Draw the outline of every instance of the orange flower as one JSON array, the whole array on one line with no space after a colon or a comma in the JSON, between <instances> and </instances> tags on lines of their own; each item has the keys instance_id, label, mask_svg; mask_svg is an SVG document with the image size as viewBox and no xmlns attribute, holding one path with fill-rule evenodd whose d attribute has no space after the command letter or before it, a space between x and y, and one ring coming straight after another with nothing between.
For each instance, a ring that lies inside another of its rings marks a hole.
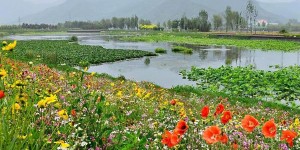
<instances>
[{"instance_id":1,"label":"orange flower","mask_svg":"<svg viewBox=\"0 0 300 150\"><path fill-rule=\"evenodd\" d=\"M219 141L224 144L226 144L228 141L228 137L224 132L223 134L219 136Z\"/></svg>"},{"instance_id":2,"label":"orange flower","mask_svg":"<svg viewBox=\"0 0 300 150\"><path fill-rule=\"evenodd\" d=\"M177 124L176 129L175 127L174 133L181 135L183 135L187 130L189 128L186 122L182 120L180 120Z\"/></svg>"},{"instance_id":3,"label":"orange flower","mask_svg":"<svg viewBox=\"0 0 300 150\"><path fill-rule=\"evenodd\" d=\"M259 125L259 123L257 119L250 115L246 115L242 121L241 121L243 129L247 131L248 132L252 132L255 128L255 127Z\"/></svg>"},{"instance_id":4,"label":"orange flower","mask_svg":"<svg viewBox=\"0 0 300 150\"><path fill-rule=\"evenodd\" d=\"M221 134L221 129L219 127L215 126L211 126L209 127L204 131L202 135L203 139L208 143L206 144L213 144L218 142L219 140L219 138Z\"/></svg>"},{"instance_id":5,"label":"orange flower","mask_svg":"<svg viewBox=\"0 0 300 150\"><path fill-rule=\"evenodd\" d=\"M297 133L293 131L288 130L284 130L282 131L282 135L280 139L280 140L284 141L284 140L288 143L290 147L293 147L293 141L296 136L297 138Z\"/></svg>"},{"instance_id":6,"label":"orange flower","mask_svg":"<svg viewBox=\"0 0 300 150\"><path fill-rule=\"evenodd\" d=\"M175 100L177 99L174 99L170 101L171 106L172 105L175 105L177 101Z\"/></svg>"},{"instance_id":7,"label":"orange flower","mask_svg":"<svg viewBox=\"0 0 300 150\"><path fill-rule=\"evenodd\" d=\"M221 114L224 110L225 109L223 104L220 103L217 107L215 113L214 114L215 116Z\"/></svg>"},{"instance_id":8,"label":"orange flower","mask_svg":"<svg viewBox=\"0 0 300 150\"><path fill-rule=\"evenodd\" d=\"M74 109L71 110L71 115L74 117L76 117L76 110Z\"/></svg>"},{"instance_id":9,"label":"orange flower","mask_svg":"<svg viewBox=\"0 0 300 150\"><path fill-rule=\"evenodd\" d=\"M4 91L0 90L0 99L1 99L5 97Z\"/></svg>"},{"instance_id":10,"label":"orange flower","mask_svg":"<svg viewBox=\"0 0 300 150\"><path fill-rule=\"evenodd\" d=\"M276 135L276 124L274 123L274 119L272 119L268 121L263 125L262 130L263 135L267 138L274 138Z\"/></svg>"},{"instance_id":11,"label":"orange flower","mask_svg":"<svg viewBox=\"0 0 300 150\"><path fill-rule=\"evenodd\" d=\"M239 147L237 143L235 141L232 145L233 150L238 150Z\"/></svg>"},{"instance_id":12,"label":"orange flower","mask_svg":"<svg viewBox=\"0 0 300 150\"><path fill-rule=\"evenodd\" d=\"M230 111L225 111L224 110L223 115L221 118L221 122L224 124L228 123L229 120L232 119L232 115Z\"/></svg>"},{"instance_id":13,"label":"orange flower","mask_svg":"<svg viewBox=\"0 0 300 150\"><path fill-rule=\"evenodd\" d=\"M201 114L202 118L207 118L209 114L209 106L204 106L201 111Z\"/></svg>"},{"instance_id":14,"label":"orange flower","mask_svg":"<svg viewBox=\"0 0 300 150\"><path fill-rule=\"evenodd\" d=\"M173 134L167 130L166 130L164 134L162 136L162 141L161 139L162 144L164 144L168 146L170 148L177 145L180 141L181 139L178 138L178 135L173 133Z\"/></svg>"}]
</instances>

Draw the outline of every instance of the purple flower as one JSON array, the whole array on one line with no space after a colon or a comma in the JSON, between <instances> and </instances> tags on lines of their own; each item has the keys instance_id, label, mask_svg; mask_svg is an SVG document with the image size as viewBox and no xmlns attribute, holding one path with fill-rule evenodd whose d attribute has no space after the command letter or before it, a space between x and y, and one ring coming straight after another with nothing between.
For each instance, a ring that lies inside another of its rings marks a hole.
<instances>
[{"instance_id":1,"label":"purple flower","mask_svg":"<svg viewBox=\"0 0 300 150\"><path fill-rule=\"evenodd\" d=\"M289 149L287 145L285 144L280 144L279 147L281 150L288 150Z\"/></svg>"}]
</instances>

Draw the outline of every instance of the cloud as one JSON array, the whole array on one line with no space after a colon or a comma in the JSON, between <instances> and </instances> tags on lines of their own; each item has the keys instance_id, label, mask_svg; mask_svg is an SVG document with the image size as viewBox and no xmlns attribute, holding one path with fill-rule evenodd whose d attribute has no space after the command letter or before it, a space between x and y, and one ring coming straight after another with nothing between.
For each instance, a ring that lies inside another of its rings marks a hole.
<instances>
[{"instance_id":1,"label":"cloud","mask_svg":"<svg viewBox=\"0 0 300 150\"><path fill-rule=\"evenodd\" d=\"M65 1L66 0L24 0L25 2L29 2L38 4L42 4L57 3L61 3Z\"/></svg>"},{"instance_id":2,"label":"cloud","mask_svg":"<svg viewBox=\"0 0 300 150\"><path fill-rule=\"evenodd\" d=\"M298 0L256 0L260 2L274 3L283 3L296 1Z\"/></svg>"}]
</instances>

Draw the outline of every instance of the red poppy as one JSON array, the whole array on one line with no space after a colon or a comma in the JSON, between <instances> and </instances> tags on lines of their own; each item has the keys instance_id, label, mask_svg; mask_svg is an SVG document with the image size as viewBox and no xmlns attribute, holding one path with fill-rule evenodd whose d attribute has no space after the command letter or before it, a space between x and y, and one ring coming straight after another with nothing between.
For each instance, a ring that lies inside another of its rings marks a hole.
<instances>
[{"instance_id":1,"label":"red poppy","mask_svg":"<svg viewBox=\"0 0 300 150\"><path fill-rule=\"evenodd\" d=\"M221 129L219 127L215 126L211 126L209 127L204 131L202 135L203 139L208 143L206 144L213 144L218 142L221 135Z\"/></svg>"},{"instance_id":2,"label":"red poppy","mask_svg":"<svg viewBox=\"0 0 300 150\"><path fill-rule=\"evenodd\" d=\"M223 104L220 103L220 105L219 103L214 114L215 116L221 114L224 110L225 109Z\"/></svg>"},{"instance_id":3,"label":"red poppy","mask_svg":"<svg viewBox=\"0 0 300 150\"><path fill-rule=\"evenodd\" d=\"M250 115L246 115L242 121L241 121L243 129L247 131L248 132L252 132L255 128L255 127L259 125L259 123L257 119Z\"/></svg>"},{"instance_id":4,"label":"red poppy","mask_svg":"<svg viewBox=\"0 0 300 150\"><path fill-rule=\"evenodd\" d=\"M177 145L180 141L180 138L179 140L178 135L173 133L173 134L167 130L166 130L164 134L162 136L162 141L161 139L162 144L164 144L168 146L170 148Z\"/></svg>"},{"instance_id":5,"label":"red poppy","mask_svg":"<svg viewBox=\"0 0 300 150\"><path fill-rule=\"evenodd\" d=\"M280 139L280 140L284 141L284 140L288 143L290 147L293 147L293 141L296 136L297 138L297 133L293 131L288 130L284 130L282 131L282 135Z\"/></svg>"},{"instance_id":6,"label":"red poppy","mask_svg":"<svg viewBox=\"0 0 300 150\"><path fill-rule=\"evenodd\" d=\"M204 106L201 111L201 114L202 118L207 118L209 114L209 106Z\"/></svg>"},{"instance_id":7,"label":"red poppy","mask_svg":"<svg viewBox=\"0 0 300 150\"><path fill-rule=\"evenodd\" d=\"M177 99L174 99L170 101L171 106L172 105L175 105L177 101L175 100Z\"/></svg>"},{"instance_id":8,"label":"red poppy","mask_svg":"<svg viewBox=\"0 0 300 150\"><path fill-rule=\"evenodd\" d=\"M174 133L181 135L183 135L187 130L189 128L186 122L182 120L180 120L177 124L176 129L175 127Z\"/></svg>"},{"instance_id":9,"label":"red poppy","mask_svg":"<svg viewBox=\"0 0 300 150\"><path fill-rule=\"evenodd\" d=\"M267 138L274 138L276 135L276 124L274 123L274 119L272 119L268 121L263 125L262 130L263 135Z\"/></svg>"},{"instance_id":10,"label":"red poppy","mask_svg":"<svg viewBox=\"0 0 300 150\"><path fill-rule=\"evenodd\" d=\"M1 99L5 97L4 91L0 90L0 99Z\"/></svg>"},{"instance_id":11,"label":"red poppy","mask_svg":"<svg viewBox=\"0 0 300 150\"><path fill-rule=\"evenodd\" d=\"M223 134L219 136L219 141L224 144L226 144L228 141L228 137L224 132Z\"/></svg>"},{"instance_id":12,"label":"red poppy","mask_svg":"<svg viewBox=\"0 0 300 150\"><path fill-rule=\"evenodd\" d=\"M76 110L74 109L71 110L71 115L74 117L76 117Z\"/></svg>"},{"instance_id":13,"label":"red poppy","mask_svg":"<svg viewBox=\"0 0 300 150\"><path fill-rule=\"evenodd\" d=\"M235 141L232 145L233 150L238 150L239 146Z\"/></svg>"},{"instance_id":14,"label":"red poppy","mask_svg":"<svg viewBox=\"0 0 300 150\"><path fill-rule=\"evenodd\" d=\"M230 111L225 111L224 110L223 115L221 118L221 122L224 124L228 123L231 118L232 120L232 115Z\"/></svg>"}]
</instances>

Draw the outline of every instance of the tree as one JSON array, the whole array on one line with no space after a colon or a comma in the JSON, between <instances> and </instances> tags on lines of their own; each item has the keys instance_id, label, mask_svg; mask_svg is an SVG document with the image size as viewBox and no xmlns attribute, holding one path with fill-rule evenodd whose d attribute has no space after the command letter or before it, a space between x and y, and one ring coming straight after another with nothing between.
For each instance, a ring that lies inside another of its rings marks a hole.
<instances>
[{"instance_id":1,"label":"tree","mask_svg":"<svg viewBox=\"0 0 300 150\"><path fill-rule=\"evenodd\" d=\"M211 24L209 23L208 18L208 14L205 10L201 10L203 11L200 11L199 16L199 21L200 19L199 26L199 31L204 32L208 32L210 29Z\"/></svg>"},{"instance_id":2,"label":"tree","mask_svg":"<svg viewBox=\"0 0 300 150\"><path fill-rule=\"evenodd\" d=\"M217 30L222 26L223 22L222 17L219 15L213 15L213 22L214 30Z\"/></svg>"},{"instance_id":3,"label":"tree","mask_svg":"<svg viewBox=\"0 0 300 150\"><path fill-rule=\"evenodd\" d=\"M225 12L226 27L226 33L229 29L230 27L233 31L232 17L232 11L230 6L227 6Z\"/></svg>"},{"instance_id":4,"label":"tree","mask_svg":"<svg viewBox=\"0 0 300 150\"><path fill-rule=\"evenodd\" d=\"M247 21L249 21L250 28L251 34L253 30L253 24L255 24L256 19L258 15L258 10L257 12L256 8L253 3L252 0L248 0L248 2L246 8L246 13Z\"/></svg>"}]
</instances>

